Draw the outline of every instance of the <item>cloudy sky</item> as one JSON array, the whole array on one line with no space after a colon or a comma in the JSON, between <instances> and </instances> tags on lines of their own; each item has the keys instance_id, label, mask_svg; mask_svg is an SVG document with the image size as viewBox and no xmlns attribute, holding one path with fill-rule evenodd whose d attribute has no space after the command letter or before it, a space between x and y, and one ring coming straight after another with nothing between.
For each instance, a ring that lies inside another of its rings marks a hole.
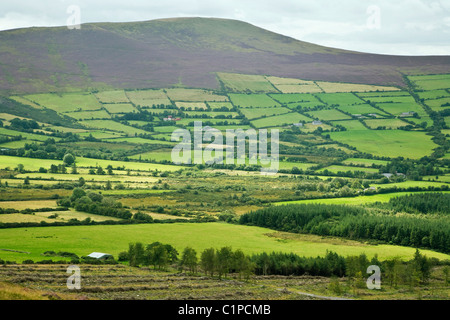
<instances>
[{"instance_id":1,"label":"cloudy sky","mask_svg":"<svg viewBox=\"0 0 450 320\"><path fill-rule=\"evenodd\" d=\"M450 55L450 0L275 0L158 0L42 0L36 1L24 0L2 1L0 8L0 30L36 26L62 26L75 23L140 21L173 17L212 17L236 19L245 21L266 29L302 40L327 46L373 53L408 55Z\"/></svg>"}]
</instances>

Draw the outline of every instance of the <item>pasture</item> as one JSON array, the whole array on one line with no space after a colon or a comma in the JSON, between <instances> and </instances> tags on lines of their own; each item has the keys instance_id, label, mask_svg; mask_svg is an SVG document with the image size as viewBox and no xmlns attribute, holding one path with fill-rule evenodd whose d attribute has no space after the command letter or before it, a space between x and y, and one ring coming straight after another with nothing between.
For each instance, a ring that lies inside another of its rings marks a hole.
<instances>
[{"instance_id":1,"label":"pasture","mask_svg":"<svg viewBox=\"0 0 450 320\"><path fill-rule=\"evenodd\" d=\"M336 120L346 120L351 119L351 117L335 109L323 109L325 110L313 111L309 111L305 113L310 116L312 118L318 119L323 121Z\"/></svg>"},{"instance_id":2,"label":"pasture","mask_svg":"<svg viewBox=\"0 0 450 320\"><path fill-rule=\"evenodd\" d=\"M301 256L313 257L324 256L330 250L344 256L365 253L370 260L376 253L380 260L397 256L403 259L410 259L415 252L414 248L386 245L370 245L359 242L334 238L326 238L310 235L296 235L292 237L286 238L280 233L264 228L218 223L197 224L187 223L174 223L172 224L161 224L110 226L42 227L32 228L4 229L0 234L0 241L3 249L15 250L29 253L23 253L7 251L0 251L0 258L5 260L22 261L27 259L42 260L41 254L48 250L58 251L62 248L66 251L75 253L80 256L87 255L93 252L107 252L117 257L119 253L128 249L128 244L132 242L140 242L147 244L157 241L173 245L180 253L186 246L190 246L199 252L211 247L218 248L229 246L234 250L241 249L247 254L267 252L292 252ZM423 254L441 259L449 259L448 255L426 250L422 250Z\"/></svg>"},{"instance_id":3,"label":"pasture","mask_svg":"<svg viewBox=\"0 0 450 320\"><path fill-rule=\"evenodd\" d=\"M234 106L241 108L271 108L276 107L281 105L266 94L229 94L230 99Z\"/></svg>"},{"instance_id":4,"label":"pasture","mask_svg":"<svg viewBox=\"0 0 450 320\"><path fill-rule=\"evenodd\" d=\"M331 106L332 105L347 105L364 104L365 102L355 95L351 93L320 93L315 96L325 103Z\"/></svg>"},{"instance_id":5,"label":"pasture","mask_svg":"<svg viewBox=\"0 0 450 320\"><path fill-rule=\"evenodd\" d=\"M128 103L115 103L113 104L103 104L103 106L109 113L113 114L130 113L134 112L138 112L138 111L132 104Z\"/></svg>"},{"instance_id":6,"label":"pasture","mask_svg":"<svg viewBox=\"0 0 450 320\"><path fill-rule=\"evenodd\" d=\"M358 92L362 92L381 91L385 91L400 90L394 87L380 86L368 85L363 84L341 83L325 82L317 81L316 83L319 88L323 90L323 92L328 93L335 93Z\"/></svg>"},{"instance_id":7,"label":"pasture","mask_svg":"<svg viewBox=\"0 0 450 320\"><path fill-rule=\"evenodd\" d=\"M43 107L51 109L61 113L79 111L87 111L98 110L102 108L101 104L98 101L94 95L90 93L75 93L53 94L48 93L44 94L40 94L30 95L23 97Z\"/></svg>"},{"instance_id":8,"label":"pasture","mask_svg":"<svg viewBox=\"0 0 450 320\"><path fill-rule=\"evenodd\" d=\"M387 129L397 129L408 125L410 124L405 122L400 119L369 119L364 121L370 128L375 129L376 129L380 127L384 127Z\"/></svg>"},{"instance_id":9,"label":"pasture","mask_svg":"<svg viewBox=\"0 0 450 320\"><path fill-rule=\"evenodd\" d=\"M411 132L396 130L364 130L354 130L342 132L329 132L331 139L355 147L360 151L379 156L385 156L394 158L399 157L403 157L413 159L418 159L431 154L433 150L436 146L431 139L432 137L427 135L423 132Z\"/></svg>"},{"instance_id":10,"label":"pasture","mask_svg":"<svg viewBox=\"0 0 450 320\"><path fill-rule=\"evenodd\" d=\"M249 108L241 109L242 114L248 119L251 120L260 118L264 117L268 117L276 115L284 114L292 112L290 109L282 107L275 107L271 108Z\"/></svg>"},{"instance_id":11,"label":"pasture","mask_svg":"<svg viewBox=\"0 0 450 320\"><path fill-rule=\"evenodd\" d=\"M224 89L231 92L255 92L253 93L262 92L275 93L279 91L267 80L265 76L259 75L249 75L229 73L217 73L217 77L222 84Z\"/></svg>"},{"instance_id":12,"label":"pasture","mask_svg":"<svg viewBox=\"0 0 450 320\"><path fill-rule=\"evenodd\" d=\"M298 113L293 112L287 114L279 115L271 117L264 118L252 121L251 122L254 127L259 129L260 128L278 127L288 125L293 125L294 123L298 123L303 121L306 122L311 122L312 119Z\"/></svg>"},{"instance_id":13,"label":"pasture","mask_svg":"<svg viewBox=\"0 0 450 320\"><path fill-rule=\"evenodd\" d=\"M115 90L113 91L102 91L95 93L95 95L100 102L104 104L128 103L129 103L129 100L124 90Z\"/></svg>"}]
</instances>

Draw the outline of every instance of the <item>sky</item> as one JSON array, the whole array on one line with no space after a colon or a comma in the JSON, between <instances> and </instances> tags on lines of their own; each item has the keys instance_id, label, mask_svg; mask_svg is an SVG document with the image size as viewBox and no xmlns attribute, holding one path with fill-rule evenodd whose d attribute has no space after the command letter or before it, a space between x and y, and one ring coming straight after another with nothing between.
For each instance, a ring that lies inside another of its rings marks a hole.
<instances>
[{"instance_id":1,"label":"sky","mask_svg":"<svg viewBox=\"0 0 450 320\"><path fill-rule=\"evenodd\" d=\"M275 0L161 0L41 0L35 1L25 0L3 1L0 5L0 30L39 26L74 26L85 23L98 22L126 22L178 17L209 17L235 19L245 21L262 28L304 41L331 47L373 53L401 55L450 55L450 0Z\"/></svg>"}]
</instances>

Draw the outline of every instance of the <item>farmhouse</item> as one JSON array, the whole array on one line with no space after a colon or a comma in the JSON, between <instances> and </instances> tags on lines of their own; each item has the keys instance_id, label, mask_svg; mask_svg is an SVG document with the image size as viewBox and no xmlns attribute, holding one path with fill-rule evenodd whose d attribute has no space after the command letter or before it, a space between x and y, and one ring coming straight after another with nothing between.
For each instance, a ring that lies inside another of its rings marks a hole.
<instances>
[{"instance_id":1,"label":"farmhouse","mask_svg":"<svg viewBox=\"0 0 450 320\"><path fill-rule=\"evenodd\" d=\"M299 127L303 127L303 123L294 123L293 126Z\"/></svg>"},{"instance_id":2,"label":"farmhouse","mask_svg":"<svg viewBox=\"0 0 450 320\"><path fill-rule=\"evenodd\" d=\"M316 121L318 120L314 121L313 120L312 125L322 125L322 122L320 121Z\"/></svg>"}]
</instances>

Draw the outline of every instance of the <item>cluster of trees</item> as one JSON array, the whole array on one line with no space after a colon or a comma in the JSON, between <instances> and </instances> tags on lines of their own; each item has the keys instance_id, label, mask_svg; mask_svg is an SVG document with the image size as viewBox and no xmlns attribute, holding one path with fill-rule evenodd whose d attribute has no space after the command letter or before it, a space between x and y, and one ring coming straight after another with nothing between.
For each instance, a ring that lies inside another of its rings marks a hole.
<instances>
[{"instance_id":1,"label":"cluster of trees","mask_svg":"<svg viewBox=\"0 0 450 320\"><path fill-rule=\"evenodd\" d=\"M86 192L83 188L75 188L72 193L71 197L65 197L57 201L57 205L64 207L72 207L79 211L106 216L124 219L131 219L133 215L130 211L122 207L121 203L111 198L106 198L101 194L96 192L90 191Z\"/></svg>"},{"instance_id":2,"label":"cluster of trees","mask_svg":"<svg viewBox=\"0 0 450 320\"><path fill-rule=\"evenodd\" d=\"M450 222L447 218L437 219L427 219L408 216L377 215L371 214L366 209L339 205L309 204L302 204L298 205L275 206L262 209L240 216L239 224L254 225L282 231L298 233L309 233L324 236L334 236L362 240L371 239L404 246L421 247L431 248L446 253L450 252Z\"/></svg>"},{"instance_id":3,"label":"cluster of trees","mask_svg":"<svg viewBox=\"0 0 450 320\"><path fill-rule=\"evenodd\" d=\"M391 174L401 173L405 174L408 179L418 181L416 180L421 180L421 177L426 176L436 175L440 175L444 173L441 168L442 164L437 161L432 159L428 157L425 157L419 160L414 160L399 158L393 160L384 166L380 167L380 173L393 173Z\"/></svg>"},{"instance_id":4,"label":"cluster of trees","mask_svg":"<svg viewBox=\"0 0 450 320\"><path fill-rule=\"evenodd\" d=\"M422 193L420 194L413 194L399 197L391 198L389 202L390 207L397 211L404 212L412 213L431 214L435 213L450 214L450 194L442 193Z\"/></svg>"},{"instance_id":5,"label":"cluster of trees","mask_svg":"<svg viewBox=\"0 0 450 320\"><path fill-rule=\"evenodd\" d=\"M9 128L14 130L26 132L33 132L34 129L40 129L40 127L38 123L34 120L30 120L24 119L15 118L10 121L10 125Z\"/></svg>"},{"instance_id":6,"label":"cluster of trees","mask_svg":"<svg viewBox=\"0 0 450 320\"><path fill-rule=\"evenodd\" d=\"M246 254L240 249L233 251L231 247L224 247L217 250L213 248L206 249L201 253L199 258L196 250L190 247L186 247L183 251L180 258L178 251L170 245L157 242L144 246L141 242L130 243L128 251L119 253L119 261L128 261L131 266L152 266L156 269L165 269L170 265L177 267L180 270L187 270L192 273L196 273L199 266L203 271L211 276L218 275L219 279L231 273L237 273L241 276L249 277L254 271L254 264Z\"/></svg>"},{"instance_id":7,"label":"cluster of trees","mask_svg":"<svg viewBox=\"0 0 450 320\"><path fill-rule=\"evenodd\" d=\"M44 142L40 144L35 142L31 143L26 143L23 148L3 150L2 154L11 156L15 156L32 158L45 159L49 159L62 160L64 156L67 152L67 148L58 146L53 138L49 138Z\"/></svg>"}]
</instances>

